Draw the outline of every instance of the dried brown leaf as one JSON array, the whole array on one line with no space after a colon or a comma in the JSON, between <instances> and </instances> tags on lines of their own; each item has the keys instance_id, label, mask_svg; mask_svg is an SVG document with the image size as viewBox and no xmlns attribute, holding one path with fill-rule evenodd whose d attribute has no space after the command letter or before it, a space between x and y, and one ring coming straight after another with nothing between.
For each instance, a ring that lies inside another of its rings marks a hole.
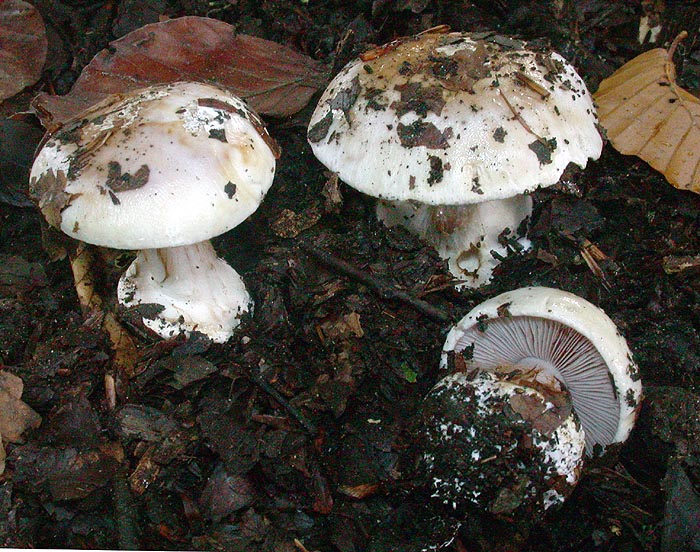
<instances>
[{"instance_id":1,"label":"dried brown leaf","mask_svg":"<svg viewBox=\"0 0 700 552\"><path fill-rule=\"evenodd\" d=\"M700 100L676 84L675 68L672 57L675 46L667 50L659 48L648 51L631 60L602 82L594 97L598 107L598 115L612 145L623 154L638 156L664 175L671 184L678 188L700 193Z\"/></svg>"},{"instance_id":2,"label":"dried brown leaf","mask_svg":"<svg viewBox=\"0 0 700 552\"><path fill-rule=\"evenodd\" d=\"M235 33L234 27L224 22L206 17L186 16L144 26L111 43L110 47L98 53L84 69L69 94L62 96L40 94L32 103L47 128L54 128L110 94L123 92L159 83L187 80L212 83L223 87L243 98L260 114L282 117L296 113L306 105L313 93L325 86L326 78L322 64L281 44L251 36Z\"/></svg>"},{"instance_id":3,"label":"dried brown leaf","mask_svg":"<svg viewBox=\"0 0 700 552\"><path fill-rule=\"evenodd\" d=\"M255 500L256 496L254 485L248 475L228 475L223 465L219 464L214 470L199 498L199 503L207 517L218 523L225 517L252 504Z\"/></svg>"},{"instance_id":4,"label":"dried brown leaf","mask_svg":"<svg viewBox=\"0 0 700 552\"><path fill-rule=\"evenodd\" d=\"M0 372L0 435L3 441L14 443L21 442L23 433L28 429L38 427L41 422L41 416L21 400L23 388L23 383L20 378L7 372Z\"/></svg>"},{"instance_id":5,"label":"dried brown leaf","mask_svg":"<svg viewBox=\"0 0 700 552\"><path fill-rule=\"evenodd\" d=\"M59 501L85 498L96 489L107 485L119 470L124 458L124 450L119 442L107 442L96 448L86 449L71 447L40 446L32 443L15 448L9 456L14 468L13 483L31 492L40 493L49 492L53 500Z\"/></svg>"},{"instance_id":6,"label":"dried brown leaf","mask_svg":"<svg viewBox=\"0 0 700 552\"><path fill-rule=\"evenodd\" d=\"M360 338L364 336L364 331L361 326L359 313L354 312L344 315L330 316L319 325L325 338L332 339L355 337Z\"/></svg>"},{"instance_id":7,"label":"dried brown leaf","mask_svg":"<svg viewBox=\"0 0 700 552\"><path fill-rule=\"evenodd\" d=\"M0 4L0 74L0 101L10 97L36 82L40 78L46 57L48 43L42 18L36 8L30 4L21 0L3 0Z\"/></svg>"}]
</instances>

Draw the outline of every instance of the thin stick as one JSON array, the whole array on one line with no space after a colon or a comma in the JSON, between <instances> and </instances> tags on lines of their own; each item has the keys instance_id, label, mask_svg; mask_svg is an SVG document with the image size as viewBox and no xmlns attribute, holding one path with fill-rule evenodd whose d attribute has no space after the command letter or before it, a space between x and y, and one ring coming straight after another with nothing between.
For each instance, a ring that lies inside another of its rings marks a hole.
<instances>
[{"instance_id":1,"label":"thin stick","mask_svg":"<svg viewBox=\"0 0 700 552\"><path fill-rule=\"evenodd\" d=\"M253 382L261 388L265 393L269 395L283 408L309 433L313 435L317 433L317 428L312 422L307 419L294 407L290 403L283 395L268 382L265 380L251 368L250 372L250 376Z\"/></svg>"},{"instance_id":2,"label":"thin stick","mask_svg":"<svg viewBox=\"0 0 700 552\"><path fill-rule=\"evenodd\" d=\"M127 484L125 470L122 469L117 471L112 481L113 485L113 503L115 523L117 527L118 541L119 548L123 550L137 550L140 548L138 542L138 531L137 512L131 492Z\"/></svg>"},{"instance_id":3,"label":"thin stick","mask_svg":"<svg viewBox=\"0 0 700 552\"><path fill-rule=\"evenodd\" d=\"M306 242L299 241L298 244L300 248L324 264L370 287L384 299L401 301L409 305L419 312L440 323L451 322L451 317L447 313L425 301L421 300L406 292L397 289L374 276L360 270L345 261L327 253Z\"/></svg>"},{"instance_id":4,"label":"thin stick","mask_svg":"<svg viewBox=\"0 0 700 552\"><path fill-rule=\"evenodd\" d=\"M301 552L309 552L309 551L300 540L295 538L294 540L294 544L297 549Z\"/></svg>"},{"instance_id":5,"label":"thin stick","mask_svg":"<svg viewBox=\"0 0 700 552\"><path fill-rule=\"evenodd\" d=\"M667 57L668 61L671 61L680 42L689 36L687 31L683 30L675 37L671 45L668 50L668 54Z\"/></svg>"},{"instance_id":6,"label":"thin stick","mask_svg":"<svg viewBox=\"0 0 700 552\"><path fill-rule=\"evenodd\" d=\"M535 133L518 112L511 103L503 92L500 87L497 90L497 91L503 99L506 105L509 109L513 115L516 120L522 125L525 130L537 138L537 140L544 144L545 142L544 138Z\"/></svg>"}]
</instances>

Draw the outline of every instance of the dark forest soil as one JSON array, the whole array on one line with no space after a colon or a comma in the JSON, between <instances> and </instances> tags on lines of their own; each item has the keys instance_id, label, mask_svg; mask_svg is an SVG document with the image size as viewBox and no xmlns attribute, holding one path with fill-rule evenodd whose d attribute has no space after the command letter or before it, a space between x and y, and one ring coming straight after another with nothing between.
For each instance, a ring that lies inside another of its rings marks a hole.
<instances>
[{"instance_id":1,"label":"dark forest soil","mask_svg":"<svg viewBox=\"0 0 700 552\"><path fill-rule=\"evenodd\" d=\"M536 192L529 253L503 261L490 284L474 291L455 292L446 268L435 252L405 231L384 228L374 217L373 201L341 184L334 202L330 176L314 158L304 136L311 106L287 120L265 120L283 150L274 184L261 208L244 224L213 241L219 253L240 271L257 301L254 315L245 320L229 343L220 346L201 339L159 341L125 318L139 346L138 374L127 382L113 371L109 341L97 321L81 312L67 260L54 259L57 247L72 247L50 232L33 206L17 206L17 182L5 182L0 208L0 366L24 380L23 400L44 417L41 427L26 434L24 442L7 445L7 469L0 479L0 544L12 547L195 549L294 551L392 551L445 550L700 550L700 399L700 290L697 267L670 271L672 260L700 254L700 197L676 190L639 159L618 155L610 146L583 171L571 171L558 186ZM525 285L548 285L571 291L604 308L627 339L641 370L646 397L637 426L628 443L587 464L580 484L562 508L536 520L491 520L476 514L457 520L416 483L412 426L422 398L437 380L441 347L450 324L483 299ZM111 40L162 16L207 15L234 24L240 31L286 44L336 69L368 47L439 24L458 30L492 30L552 45L578 68L591 89L628 59L652 46L637 43L637 27L644 2L566 2L556 18L553 3L544 0L479 2L409 0L364 2L238 1L52 2L36 1L49 28L50 56L42 82L3 105L5 116L25 110L39 89L66 93L82 67ZM685 28L691 33L678 51L679 82L692 90L700 85L699 4L667 2L660 45ZM98 290L111 299L127 258L118 252L95 251ZM383 296L371 282L383 283L429 303L445 320L420 310L414 302ZM586 264L581 250L590 242L605 254L597 274ZM117 377L117 407L111 410L105 394L105 373ZM37 135L25 141L30 149L42 133L31 119Z\"/></svg>"}]
</instances>

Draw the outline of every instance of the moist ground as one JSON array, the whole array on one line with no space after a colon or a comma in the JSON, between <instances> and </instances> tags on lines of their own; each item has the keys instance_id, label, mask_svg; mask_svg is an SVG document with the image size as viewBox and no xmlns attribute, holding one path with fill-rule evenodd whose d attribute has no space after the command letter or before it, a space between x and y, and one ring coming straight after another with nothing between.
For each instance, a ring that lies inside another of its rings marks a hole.
<instances>
[{"instance_id":1,"label":"moist ground","mask_svg":"<svg viewBox=\"0 0 700 552\"><path fill-rule=\"evenodd\" d=\"M274 184L262 207L244 224L214 241L217 252L241 272L256 300L256 310L227 345L213 345L203 339L160 341L140 330L137 320L123 319L140 346L138 374L129 381L117 380L117 407L110 409L105 394L105 374L114 375L111 348L98 320L80 311L68 262L58 254L75 246L49 230L36 209L23 203L18 180L0 183L0 362L24 381L24 400L43 416L43 423L20 444L9 444L7 468L0 482L0 543L14 547L41 547L313 551L403 551L429 549L451 540L445 550L698 550L700 455L697 386L700 382L698 273L700 197L676 190L641 160L617 154L610 146L585 171L571 170L558 186L536 192L529 253L511 256L500 265L491 284L476 291L455 292L444 262L427 246L400 229L386 229L374 217L373 200L337 183L312 156L305 134L311 106L289 119L265 121L283 150ZM416 485L414 426L421 399L437 380L440 351L448 326L483 299L523 285L555 286L581 295L604 309L627 339L641 370L646 397L637 428L626 445L589 464L579 485L563 507L539 520L492 520L476 515L457 519ZM162 16L207 15L232 23L238 30L291 46L337 70L354 55L395 38L443 23L459 30L489 30L551 45L577 67L591 89L621 64L651 46L636 41L643 2L564 2L566 9L555 13L555 1L429 2L418 0L359 2L248 1L38 2L54 48L45 80L3 106L5 115L25 110L33 93L50 86L65 94L83 66L111 40ZM691 33L677 55L679 82L692 91L700 84L699 5L689 1L666 4L660 44L685 28ZM114 306L116 282L130 258L122 253L95 250L97 290ZM27 140L15 132L8 139Z\"/></svg>"}]
</instances>

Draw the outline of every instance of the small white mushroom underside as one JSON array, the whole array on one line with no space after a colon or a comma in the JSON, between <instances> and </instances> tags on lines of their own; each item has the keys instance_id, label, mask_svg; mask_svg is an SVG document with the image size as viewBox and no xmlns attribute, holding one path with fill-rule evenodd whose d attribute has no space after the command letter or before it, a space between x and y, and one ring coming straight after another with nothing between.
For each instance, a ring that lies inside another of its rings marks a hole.
<instances>
[{"instance_id":1,"label":"small white mushroom underside","mask_svg":"<svg viewBox=\"0 0 700 552\"><path fill-rule=\"evenodd\" d=\"M620 413L620 406L605 362L593 345L583 336L558 322L534 317L513 317L489 320L484 331L479 330L477 325L466 331L459 339L455 347L455 352L460 352L470 345L474 345L472 360L483 369L493 369L504 366L529 364L537 366L550 372L565 384L571 395L574 407L586 434L587 447L591 449L596 443L606 445L613 442L617 430Z\"/></svg>"}]
</instances>

